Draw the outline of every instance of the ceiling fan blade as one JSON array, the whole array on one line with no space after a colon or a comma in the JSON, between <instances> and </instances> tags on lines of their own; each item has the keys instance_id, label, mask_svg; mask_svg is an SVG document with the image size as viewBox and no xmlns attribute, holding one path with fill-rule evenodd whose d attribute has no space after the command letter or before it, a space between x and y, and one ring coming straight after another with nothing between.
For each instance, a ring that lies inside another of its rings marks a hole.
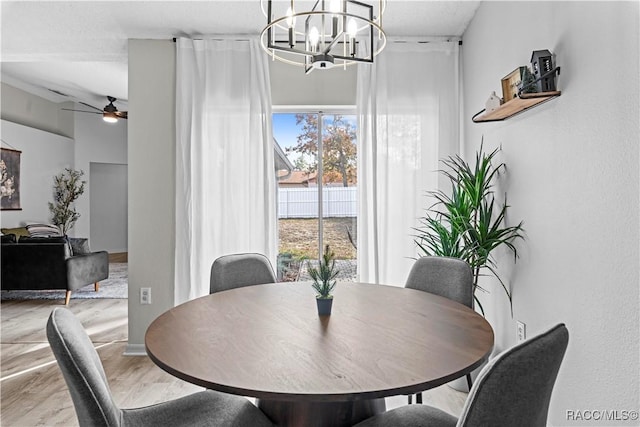
<instances>
[{"instance_id":1,"label":"ceiling fan blade","mask_svg":"<svg viewBox=\"0 0 640 427\"><path fill-rule=\"evenodd\" d=\"M63 108L62 110L95 114L103 115L104 120L115 122L119 118L124 119L128 119L128 111L118 111L117 108L112 104L117 99L108 95L107 97L110 102L104 109L100 109L89 104L84 102L78 101L78 103L96 110L97 111L89 111Z\"/></svg>"},{"instance_id":2,"label":"ceiling fan blade","mask_svg":"<svg viewBox=\"0 0 640 427\"><path fill-rule=\"evenodd\" d=\"M89 113L94 114L103 114L103 112L102 111L98 112L90 111L79 110L71 109L62 108L61 110L77 112Z\"/></svg>"},{"instance_id":3,"label":"ceiling fan blade","mask_svg":"<svg viewBox=\"0 0 640 427\"><path fill-rule=\"evenodd\" d=\"M84 102L80 102L82 101L78 102L83 105L87 106L96 110L102 113L103 111L103 110L93 106Z\"/></svg>"}]
</instances>

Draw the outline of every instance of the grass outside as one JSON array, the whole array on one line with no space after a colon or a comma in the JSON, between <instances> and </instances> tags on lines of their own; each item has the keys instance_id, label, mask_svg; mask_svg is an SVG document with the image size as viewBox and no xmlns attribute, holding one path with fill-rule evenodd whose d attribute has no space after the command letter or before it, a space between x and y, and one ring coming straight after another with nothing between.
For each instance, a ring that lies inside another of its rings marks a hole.
<instances>
[{"instance_id":1,"label":"grass outside","mask_svg":"<svg viewBox=\"0 0 640 427\"><path fill-rule=\"evenodd\" d=\"M313 218L308 219L279 219L279 254L289 253L296 257L305 257L309 259L318 259L318 220ZM356 259L357 252L350 240L348 232L350 233L355 244L357 238L356 229L356 218L325 218L323 224L324 244L330 245L331 250L335 253L336 259Z\"/></svg>"}]
</instances>

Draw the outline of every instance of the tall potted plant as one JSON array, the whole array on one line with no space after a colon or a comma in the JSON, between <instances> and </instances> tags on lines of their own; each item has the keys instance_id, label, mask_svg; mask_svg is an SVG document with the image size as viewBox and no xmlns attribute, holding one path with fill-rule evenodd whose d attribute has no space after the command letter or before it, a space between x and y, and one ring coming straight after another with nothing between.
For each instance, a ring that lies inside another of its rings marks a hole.
<instances>
[{"instance_id":1,"label":"tall potted plant","mask_svg":"<svg viewBox=\"0 0 640 427\"><path fill-rule=\"evenodd\" d=\"M426 256L446 256L460 258L468 262L473 270L473 282L474 300L484 316L484 310L476 294L477 289L485 290L479 286L478 280L485 270L489 271L499 282L507 296L512 311L512 298L511 293L496 271L496 261L492 255L493 251L500 247L506 247L517 259L517 251L513 241L523 238L522 221L514 226L505 226L505 218L508 207L505 195L505 202L501 204L496 201L494 193L494 181L506 165L494 161L499 148L488 154L484 153L482 143L480 149L476 154L473 166L469 165L458 155L443 160L444 168L440 172L451 182L451 192L437 191L428 193L435 198L436 202L428 208L426 216L420 218L420 226L416 228L415 243Z\"/></svg>"},{"instance_id":2,"label":"tall potted plant","mask_svg":"<svg viewBox=\"0 0 640 427\"><path fill-rule=\"evenodd\" d=\"M63 235L67 235L68 231L73 227L80 215L75 208L74 203L84 192L86 181L82 180L84 173L82 170L77 170L66 168L63 172L54 177L54 201L49 203L49 209L52 214L52 223L59 227Z\"/></svg>"}]
</instances>

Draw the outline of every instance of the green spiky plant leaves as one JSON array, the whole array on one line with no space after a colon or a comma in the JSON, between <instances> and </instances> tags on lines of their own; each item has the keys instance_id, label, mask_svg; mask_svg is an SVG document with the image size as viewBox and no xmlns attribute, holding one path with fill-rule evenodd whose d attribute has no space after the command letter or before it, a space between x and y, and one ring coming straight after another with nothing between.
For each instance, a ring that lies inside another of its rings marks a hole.
<instances>
[{"instance_id":1,"label":"green spiky plant leaves","mask_svg":"<svg viewBox=\"0 0 640 427\"><path fill-rule=\"evenodd\" d=\"M74 202L84 193L86 181L82 180L84 173L82 170L77 170L67 168L62 172L54 177L54 201L48 203L50 211L52 215L52 223L59 227L63 235L67 235L68 231L72 228L80 216L80 213L75 209Z\"/></svg>"},{"instance_id":2,"label":"green spiky plant leaves","mask_svg":"<svg viewBox=\"0 0 640 427\"><path fill-rule=\"evenodd\" d=\"M511 292L496 272L496 261L492 255L493 251L500 247L506 247L517 259L517 250L513 241L523 238L522 220L517 226L505 226L505 218L508 207L507 203L500 204L496 201L493 190L494 180L507 165L493 162L499 148L486 155L481 144L480 150L476 154L475 163L472 167L459 156L452 156L442 161L445 168L439 171L451 182L451 192L437 191L428 193L437 200L427 211L427 215L419 219L420 225L415 229L417 233L414 240L421 252L428 256L445 256L459 258L468 262L473 272L473 283L474 299L484 316L484 310L476 294L477 289L484 290L479 285L479 278L486 271L496 277L507 296L511 309L512 301Z\"/></svg>"},{"instance_id":3,"label":"green spiky plant leaves","mask_svg":"<svg viewBox=\"0 0 640 427\"><path fill-rule=\"evenodd\" d=\"M326 245L324 252L317 268L310 266L308 267L308 271L313 281L312 286L317 294L317 298L326 299L334 297L331 294L336 285L336 278L340 272L335 266L335 254L330 249L329 245Z\"/></svg>"}]
</instances>

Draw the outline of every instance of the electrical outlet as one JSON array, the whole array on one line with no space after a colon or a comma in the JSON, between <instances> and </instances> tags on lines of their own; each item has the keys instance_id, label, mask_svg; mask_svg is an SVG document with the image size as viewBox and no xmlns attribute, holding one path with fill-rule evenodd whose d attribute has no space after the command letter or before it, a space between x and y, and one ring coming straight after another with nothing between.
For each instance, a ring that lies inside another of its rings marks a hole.
<instances>
[{"instance_id":1,"label":"electrical outlet","mask_svg":"<svg viewBox=\"0 0 640 427\"><path fill-rule=\"evenodd\" d=\"M526 340L526 326L523 322L519 321L516 321L517 338L517 342L519 343Z\"/></svg>"},{"instance_id":2,"label":"electrical outlet","mask_svg":"<svg viewBox=\"0 0 640 427\"><path fill-rule=\"evenodd\" d=\"M140 288L140 304L145 304L147 305L151 304L151 288L149 287L143 287L145 288Z\"/></svg>"}]
</instances>

